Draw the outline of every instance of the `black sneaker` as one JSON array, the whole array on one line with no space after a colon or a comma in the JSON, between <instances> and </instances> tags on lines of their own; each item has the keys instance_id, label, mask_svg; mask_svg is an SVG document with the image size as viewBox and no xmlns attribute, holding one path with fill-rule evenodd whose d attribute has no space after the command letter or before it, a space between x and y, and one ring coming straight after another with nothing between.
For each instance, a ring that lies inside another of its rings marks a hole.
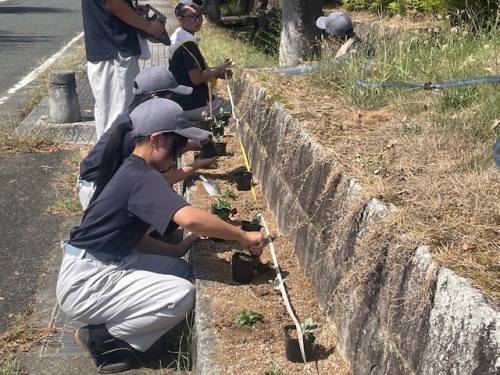
<instances>
[{"instance_id":1,"label":"black sneaker","mask_svg":"<svg viewBox=\"0 0 500 375\"><path fill-rule=\"evenodd\" d=\"M89 356L100 373L114 373L129 370L132 365L132 361L125 351L130 351L126 347L126 343L110 335L104 324L99 325L88 325L76 330L75 335L75 341Z\"/></svg>"}]
</instances>

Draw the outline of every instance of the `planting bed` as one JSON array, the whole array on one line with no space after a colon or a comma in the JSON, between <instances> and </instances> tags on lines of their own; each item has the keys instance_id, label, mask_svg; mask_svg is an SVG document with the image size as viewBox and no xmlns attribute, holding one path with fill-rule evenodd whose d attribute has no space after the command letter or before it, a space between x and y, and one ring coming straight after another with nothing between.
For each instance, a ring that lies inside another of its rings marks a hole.
<instances>
[{"instance_id":1,"label":"planting bed","mask_svg":"<svg viewBox=\"0 0 500 375\"><path fill-rule=\"evenodd\" d=\"M230 126L226 129L227 155L219 158L217 167L204 169L199 172L217 184L222 194L232 189L234 196L227 198L237 213L230 215L229 222L239 226L242 220L251 220L257 212L261 212L268 226L289 299L299 321L303 322L305 318L312 317L319 325L310 361L306 364L290 362L286 359L283 326L294 323L287 312L281 295L270 283L276 276L269 245L265 246L262 262L270 262L271 269L263 274L255 273L253 281L248 284L240 284L232 280L231 267L231 258L235 252L244 250L234 241L215 242L210 239L199 240L193 247L192 253L197 287L197 301L196 314L204 316L198 320L195 330L197 357L196 374L262 374L272 369L272 363L287 374L350 374L348 369L336 350L335 333L327 326L324 314L319 307L307 274L298 265L294 250L287 237L279 234L272 216L267 210L267 205L259 191L259 185L254 182L255 200L252 191L238 191L232 177L235 172L246 170L245 163L238 137ZM195 206L208 211L217 198L211 198L196 175L187 184L187 199ZM251 308L264 317L254 325L248 326L237 323L234 317ZM192 162L194 156L187 153L184 158L186 163ZM202 344L200 336L210 339Z\"/></svg>"}]
</instances>

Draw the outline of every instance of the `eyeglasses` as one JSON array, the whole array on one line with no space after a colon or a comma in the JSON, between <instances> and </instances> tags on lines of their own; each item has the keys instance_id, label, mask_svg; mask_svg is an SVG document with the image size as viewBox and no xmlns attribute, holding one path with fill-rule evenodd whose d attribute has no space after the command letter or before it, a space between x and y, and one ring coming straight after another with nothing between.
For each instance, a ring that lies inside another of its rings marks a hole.
<instances>
[{"instance_id":1,"label":"eyeglasses","mask_svg":"<svg viewBox=\"0 0 500 375\"><path fill-rule=\"evenodd\" d=\"M190 14L182 17L183 18L188 18L190 21L191 22L203 21L203 15L201 14L195 15L197 14Z\"/></svg>"}]
</instances>

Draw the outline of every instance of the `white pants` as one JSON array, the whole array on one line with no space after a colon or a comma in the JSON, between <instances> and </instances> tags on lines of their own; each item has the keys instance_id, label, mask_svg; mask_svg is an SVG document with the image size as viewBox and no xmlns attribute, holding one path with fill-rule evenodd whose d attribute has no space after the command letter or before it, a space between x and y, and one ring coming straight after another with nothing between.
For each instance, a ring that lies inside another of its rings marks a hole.
<instances>
[{"instance_id":1,"label":"white pants","mask_svg":"<svg viewBox=\"0 0 500 375\"><path fill-rule=\"evenodd\" d=\"M96 189L96 185L92 182L91 182L78 178L77 183L77 189L79 196L80 202L83 209L84 210L86 210L94 193Z\"/></svg>"},{"instance_id":2,"label":"white pants","mask_svg":"<svg viewBox=\"0 0 500 375\"><path fill-rule=\"evenodd\" d=\"M213 101L212 106L213 116L217 116L220 112L221 107L226 113L232 113L232 107L230 101L219 97L215 95ZM210 113L209 105L206 106L185 111L184 111L189 121L199 121L201 117L201 113L205 111L205 112Z\"/></svg>"},{"instance_id":3,"label":"white pants","mask_svg":"<svg viewBox=\"0 0 500 375\"><path fill-rule=\"evenodd\" d=\"M119 114L126 112L134 97L133 90L133 86L134 80L139 72L138 56L123 57L119 53L117 58L113 60L100 61L87 63L87 69L88 77L95 101L94 114L95 119L97 140L101 137L104 132L108 129Z\"/></svg>"},{"instance_id":4,"label":"white pants","mask_svg":"<svg viewBox=\"0 0 500 375\"><path fill-rule=\"evenodd\" d=\"M108 330L111 335L124 341L139 351L146 351L163 335L183 320L194 309L195 289L189 280L191 273L189 265L181 258L140 253L134 253L115 262L105 263L66 254L63 259L57 283L57 300L62 310L72 319L93 325L105 323Z\"/></svg>"}]
</instances>

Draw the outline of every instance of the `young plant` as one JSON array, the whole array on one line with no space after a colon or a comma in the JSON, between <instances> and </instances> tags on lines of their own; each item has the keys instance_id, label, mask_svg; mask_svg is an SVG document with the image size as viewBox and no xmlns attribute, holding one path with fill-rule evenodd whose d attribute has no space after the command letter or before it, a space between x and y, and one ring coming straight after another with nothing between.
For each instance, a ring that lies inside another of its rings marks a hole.
<instances>
[{"instance_id":1,"label":"young plant","mask_svg":"<svg viewBox=\"0 0 500 375\"><path fill-rule=\"evenodd\" d=\"M282 279L282 283L281 280L277 277L273 279L275 280L268 280L268 283L271 284L275 292L280 292L280 287L285 284L286 279Z\"/></svg>"},{"instance_id":2,"label":"young plant","mask_svg":"<svg viewBox=\"0 0 500 375\"><path fill-rule=\"evenodd\" d=\"M245 212L249 212L251 208L255 205L255 201L249 200L245 198L243 202L243 211Z\"/></svg>"},{"instance_id":3,"label":"young plant","mask_svg":"<svg viewBox=\"0 0 500 375\"><path fill-rule=\"evenodd\" d=\"M235 321L240 324L243 325L254 325L257 321L262 321L263 317L263 316L255 311L255 309L249 309L251 310L246 310L244 311L240 314L235 317Z\"/></svg>"},{"instance_id":4,"label":"young plant","mask_svg":"<svg viewBox=\"0 0 500 375\"><path fill-rule=\"evenodd\" d=\"M213 127L216 128L222 128L224 125L224 121L220 120L216 120L213 124Z\"/></svg>"},{"instance_id":5,"label":"young plant","mask_svg":"<svg viewBox=\"0 0 500 375\"><path fill-rule=\"evenodd\" d=\"M259 212L258 214L255 215L251 222L251 224L256 225L260 225L262 216Z\"/></svg>"},{"instance_id":6,"label":"young plant","mask_svg":"<svg viewBox=\"0 0 500 375\"><path fill-rule=\"evenodd\" d=\"M212 118L208 112L207 111L203 111L201 114L201 120L204 121L208 121L212 120Z\"/></svg>"},{"instance_id":7,"label":"young plant","mask_svg":"<svg viewBox=\"0 0 500 375\"><path fill-rule=\"evenodd\" d=\"M309 317L305 319L304 323L301 324L303 338L309 339L313 337L315 332L318 328L318 324L313 321L312 317Z\"/></svg>"},{"instance_id":8,"label":"young plant","mask_svg":"<svg viewBox=\"0 0 500 375\"><path fill-rule=\"evenodd\" d=\"M235 197L234 190L232 186L228 186L223 192L222 196L227 199L232 198L234 199Z\"/></svg>"},{"instance_id":9,"label":"young plant","mask_svg":"<svg viewBox=\"0 0 500 375\"><path fill-rule=\"evenodd\" d=\"M224 137L223 135L217 134L218 135L214 135L214 139L216 143L220 143Z\"/></svg>"},{"instance_id":10,"label":"young plant","mask_svg":"<svg viewBox=\"0 0 500 375\"><path fill-rule=\"evenodd\" d=\"M286 373L282 370L278 368L275 362L271 362L271 369L261 374L264 375L286 375Z\"/></svg>"},{"instance_id":11,"label":"young plant","mask_svg":"<svg viewBox=\"0 0 500 375\"><path fill-rule=\"evenodd\" d=\"M225 198L221 197L219 197L214 204L215 208L219 210L223 209L227 209L229 210L231 209L231 205L229 201Z\"/></svg>"}]
</instances>

